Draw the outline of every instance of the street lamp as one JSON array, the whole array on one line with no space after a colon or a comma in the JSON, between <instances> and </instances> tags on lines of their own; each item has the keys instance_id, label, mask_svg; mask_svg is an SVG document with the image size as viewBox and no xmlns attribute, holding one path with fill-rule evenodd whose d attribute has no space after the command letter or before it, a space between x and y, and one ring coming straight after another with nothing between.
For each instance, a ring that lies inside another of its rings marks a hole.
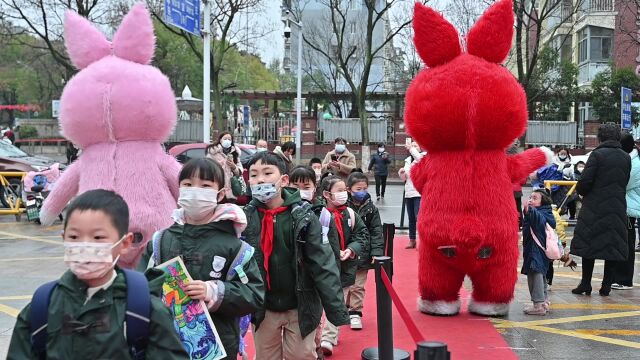
<instances>
[{"instance_id":1,"label":"street lamp","mask_svg":"<svg viewBox=\"0 0 640 360\"><path fill-rule=\"evenodd\" d=\"M297 26L299 30L298 41L298 49L297 72L297 89L296 112L296 161L299 165L301 150L301 138L302 134L301 115L302 97L301 99L302 83L301 71L302 51L303 27L302 22L297 22L289 18L289 12L287 9L286 14L286 25L284 29L284 36L288 39L291 35L291 29L288 25L291 23Z\"/></svg>"}]
</instances>

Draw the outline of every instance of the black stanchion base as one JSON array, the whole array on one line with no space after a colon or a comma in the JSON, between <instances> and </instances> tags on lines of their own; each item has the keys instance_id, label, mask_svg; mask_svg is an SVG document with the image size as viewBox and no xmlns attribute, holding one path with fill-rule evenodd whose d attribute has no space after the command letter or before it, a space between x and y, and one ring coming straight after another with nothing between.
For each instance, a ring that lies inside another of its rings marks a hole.
<instances>
[{"instance_id":1,"label":"black stanchion base","mask_svg":"<svg viewBox=\"0 0 640 360\"><path fill-rule=\"evenodd\" d=\"M378 352L378 348L367 348L362 351L361 356L361 360L380 360ZM404 350L393 348L393 360L410 360L410 353Z\"/></svg>"}]
</instances>

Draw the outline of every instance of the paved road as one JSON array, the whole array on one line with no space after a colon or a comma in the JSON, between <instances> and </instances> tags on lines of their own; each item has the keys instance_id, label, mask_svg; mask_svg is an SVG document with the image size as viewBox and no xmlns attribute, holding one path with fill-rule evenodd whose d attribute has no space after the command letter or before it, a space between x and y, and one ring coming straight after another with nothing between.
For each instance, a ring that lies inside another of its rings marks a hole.
<instances>
[{"instance_id":1,"label":"paved road","mask_svg":"<svg viewBox=\"0 0 640 360\"><path fill-rule=\"evenodd\" d=\"M631 291L612 292L611 297L600 297L597 292L603 269L603 263L599 261L596 265L593 284L596 293L590 297L573 295L569 292L579 281L580 273L563 268L558 269L551 292L552 313L545 317L530 317L522 314L522 307L530 301L525 276L520 276L509 317L493 320L496 326L520 358L528 360L549 359L640 359L640 283ZM27 304L32 293L39 284L59 277L65 269L62 259L61 224L45 228L24 222L16 223L12 216L1 216L0 221L0 265L3 269L0 281L0 359L5 357L15 318L19 310ZM385 199L378 202L383 221L400 223L402 187L396 185L388 187ZM410 299L406 304L412 306L414 300Z\"/></svg>"}]
</instances>

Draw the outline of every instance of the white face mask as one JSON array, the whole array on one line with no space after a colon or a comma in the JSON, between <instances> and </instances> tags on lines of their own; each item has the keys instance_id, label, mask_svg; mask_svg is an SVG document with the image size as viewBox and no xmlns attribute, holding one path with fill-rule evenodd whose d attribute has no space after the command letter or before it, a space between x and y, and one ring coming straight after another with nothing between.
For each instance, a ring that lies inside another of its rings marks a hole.
<instances>
[{"instance_id":1,"label":"white face mask","mask_svg":"<svg viewBox=\"0 0 640 360\"><path fill-rule=\"evenodd\" d=\"M230 148L232 143L232 141L227 139L223 139L221 142L222 147L226 149Z\"/></svg>"},{"instance_id":2,"label":"white face mask","mask_svg":"<svg viewBox=\"0 0 640 360\"><path fill-rule=\"evenodd\" d=\"M200 221L211 215L214 211L217 205L217 199L219 191L210 188L190 187L180 187L180 191L178 204L184 211L185 216L190 220L196 221Z\"/></svg>"},{"instance_id":3,"label":"white face mask","mask_svg":"<svg viewBox=\"0 0 640 360\"><path fill-rule=\"evenodd\" d=\"M378 152L383 153L385 150L385 148L383 147L379 147L378 150Z\"/></svg>"},{"instance_id":4,"label":"white face mask","mask_svg":"<svg viewBox=\"0 0 640 360\"><path fill-rule=\"evenodd\" d=\"M345 204L348 198L348 192L346 191L341 191L343 192L338 192L332 193L334 199L332 200L332 204L335 206L340 206Z\"/></svg>"},{"instance_id":5,"label":"white face mask","mask_svg":"<svg viewBox=\"0 0 640 360\"><path fill-rule=\"evenodd\" d=\"M82 242L63 242L65 251L64 256L64 262L77 277L82 280L87 280L98 279L105 276L114 267L120 256L119 254L114 261L111 250L123 241L126 235L114 244L106 243Z\"/></svg>"},{"instance_id":6,"label":"white face mask","mask_svg":"<svg viewBox=\"0 0 640 360\"><path fill-rule=\"evenodd\" d=\"M267 148L258 147L257 149L256 147L256 152L264 152L268 150Z\"/></svg>"},{"instance_id":7,"label":"white face mask","mask_svg":"<svg viewBox=\"0 0 640 360\"><path fill-rule=\"evenodd\" d=\"M313 201L313 197L315 192L314 190L304 190L300 189L300 194L302 199L311 202Z\"/></svg>"},{"instance_id":8,"label":"white face mask","mask_svg":"<svg viewBox=\"0 0 640 360\"><path fill-rule=\"evenodd\" d=\"M318 183L320 179L322 174L321 169L314 169L314 171L316 176L316 180Z\"/></svg>"},{"instance_id":9,"label":"white face mask","mask_svg":"<svg viewBox=\"0 0 640 360\"><path fill-rule=\"evenodd\" d=\"M342 153L346 150L346 146L343 144L336 144L335 147L335 151L338 153Z\"/></svg>"}]
</instances>

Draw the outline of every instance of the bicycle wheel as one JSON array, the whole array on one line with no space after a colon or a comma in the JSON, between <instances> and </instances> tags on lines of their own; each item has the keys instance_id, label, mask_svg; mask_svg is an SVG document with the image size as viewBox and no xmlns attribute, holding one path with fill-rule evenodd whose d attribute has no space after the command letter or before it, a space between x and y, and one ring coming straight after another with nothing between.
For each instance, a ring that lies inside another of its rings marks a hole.
<instances>
[{"instance_id":1,"label":"bicycle wheel","mask_svg":"<svg viewBox=\"0 0 640 360\"><path fill-rule=\"evenodd\" d=\"M8 187L0 185L0 202L5 208L9 208L15 205L17 201L21 198L22 188L22 181L18 178L8 178L9 183Z\"/></svg>"}]
</instances>

